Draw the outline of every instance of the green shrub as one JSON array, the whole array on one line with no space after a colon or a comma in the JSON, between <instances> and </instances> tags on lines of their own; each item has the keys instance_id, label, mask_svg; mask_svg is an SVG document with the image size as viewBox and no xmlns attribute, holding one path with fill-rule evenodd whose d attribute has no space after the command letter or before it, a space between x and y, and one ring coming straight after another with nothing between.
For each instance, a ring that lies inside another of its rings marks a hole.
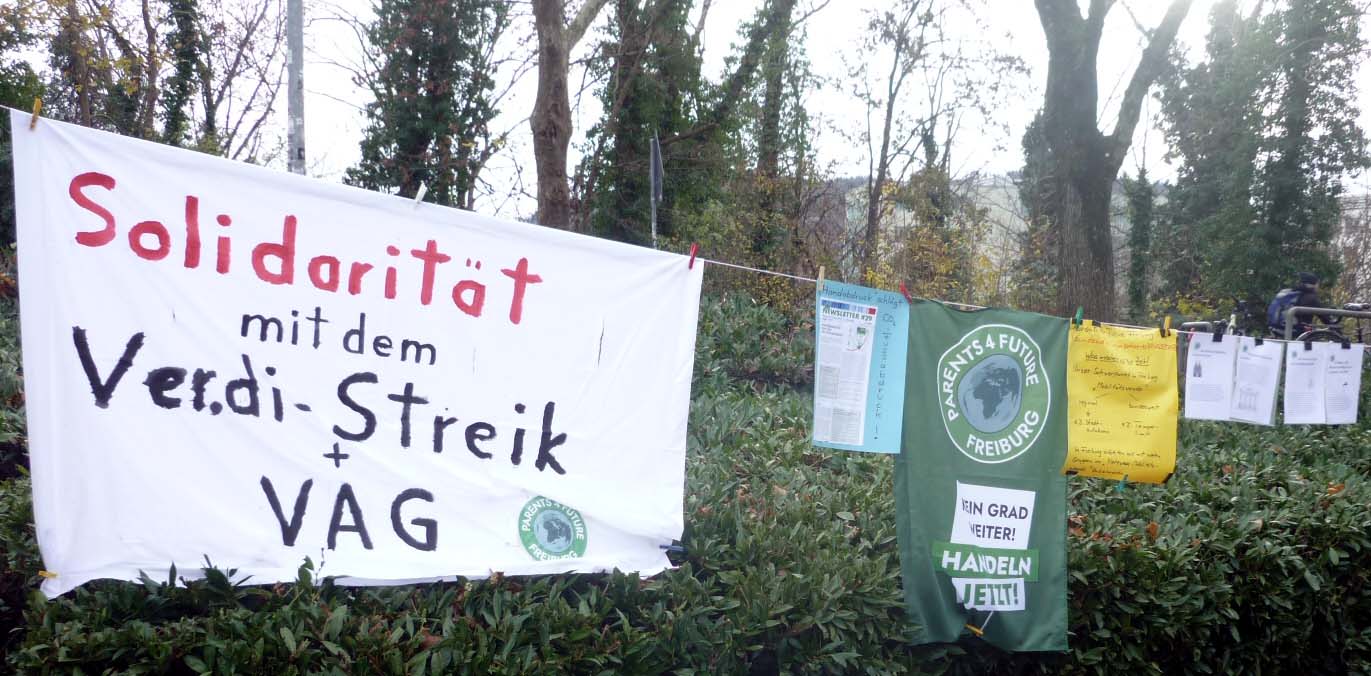
<instances>
[{"instance_id":1,"label":"green shrub","mask_svg":"<svg viewBox=\"0 0 1371 676\"><path fill-rule=\"evenodd\" d=\"M813 320L794 322L769 307L742 296L730 296L722 299L702 299L697 337L696 386L710 392L719 387L747 383L757 385L780 385L793 394L795 388L803 389L813 382Z\"/></svg>"},{"instance_id":2,"label":"green shrub","mask_svg":"<svg viewBox=\"0 0 1371 676\"><path fill-rule=\"evenodd\" d=\"M739 298L703 303L689 438L683 554L674 555L679 567L646 580L624 574L547 576L370 589L339 588L304 565L297 583L256 587L228 569L187 584L97 582L50 602L32 592L2 660L21 673L704 673L1062 673L1069 674L1276 673L1371 673L1371 486L1371 429L1274 427L1183 422L1177 474L1164 487L1072 478L1068 521L1070 653L1008 655L971 638L952 645L910 647L900 586L890 457L819 450L808 445L813 328ZM0 482L1 578L22 594L38 581L26 478Z\"/></svg>"},{"instance_id":3,"label":"green shrub","mask_svg":"<svg viewBox=\"0 0 1371 676\"><path fill-rule=\"evenodd\" d=\"M39 579L37 574L41 567L34 533L30 486L27 479L16 479L0 483L0 657L16 641L21 638L22 616L29 590L35 587Z\"/></svg>"}]
</instances>

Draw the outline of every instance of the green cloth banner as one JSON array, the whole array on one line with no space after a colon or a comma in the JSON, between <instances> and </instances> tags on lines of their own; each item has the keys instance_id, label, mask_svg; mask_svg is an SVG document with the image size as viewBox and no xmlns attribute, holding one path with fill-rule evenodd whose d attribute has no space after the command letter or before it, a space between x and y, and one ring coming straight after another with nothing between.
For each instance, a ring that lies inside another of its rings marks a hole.
<instances>
[{"instance_id":1,"label":"green cloth banner","mask_svg":"<svg viewBox=\"0 0 1371 676\"><path fill-rule=\"evenodd\" d=\"M897 519L905 597L918 643L953 642L976 626L983 639L1003 649L1018 651L1061 651L1067 649L1066 480L1060 473L1066 454L1066 366L1068 321L1064 319L998 309L962 312L934 302L916 301L911 306L902 452L896 462Z\"/></svg>"}]
</instances>

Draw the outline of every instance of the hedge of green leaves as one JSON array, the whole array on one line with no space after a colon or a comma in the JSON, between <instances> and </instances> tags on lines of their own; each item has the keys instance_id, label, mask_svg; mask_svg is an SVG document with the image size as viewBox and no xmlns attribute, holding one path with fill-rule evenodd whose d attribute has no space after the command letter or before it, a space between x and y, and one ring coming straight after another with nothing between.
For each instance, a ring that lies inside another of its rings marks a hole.
<instances>
[{"instance_id":1,"label":"hedge of green leaves","mask_svg":"<svg viewBox=\"0 0 1371 676\"><path fill-rule=\"evenodd\" d=\"M1257 428L1235 425L1183 424L1180 468L1168 486L1156 487L1072 479L1070 522L1070 653L1007 655L971 639L947 646L911 647L901 599L890 458L816 450L807 444L812 330L746 300L707 301L703 306L690 434L685 534L678 568L643 581L632 575L566 575L389 588L349 589L316 578L306 561L295 584L256 587L226 566L187 586L148 578L139 583L97 582L50 602L33 592L40 566L33 541L27 479L0 482L0 620L15 623L0 635L0 662L22 673L1100 673L1371 673L1371 488L1371 431L1366 428ZM12 410L0 415L0 428L15 424ZM0 328L13 310L0 304ZM14 359L0 358L0 370L14 369Z\"/></svg>"}]
</instances>

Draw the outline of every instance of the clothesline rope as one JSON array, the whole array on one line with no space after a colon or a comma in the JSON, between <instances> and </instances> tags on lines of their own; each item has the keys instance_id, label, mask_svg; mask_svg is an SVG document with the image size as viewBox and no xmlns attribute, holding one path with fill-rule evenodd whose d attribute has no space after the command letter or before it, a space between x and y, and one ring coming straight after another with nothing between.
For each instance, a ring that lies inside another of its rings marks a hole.
<instances>
[{"instance_id":1,"label":"clothesline rope","mask_svg":"<svg viewBox=\"0 0 1371 676\"><path fill-rule=\"evenodd\" d=\"M699 257L699 260L709 264L763 274L783 277L802 282L817 284L818 279L775 271ZM990 309L985 306L930 298L914 297L919 299L954 306L973 309ZM1113 322L1098 321L1099 325L1142 330L1154 330L1159 327L1149 327ZM1173 333L1188 335L1212 335L1212 332L1175 329L1169 329ZM1302 341L1260 337L1265 341L1292 344L1300 343Z\"/></svg>"},{"instance_id":2,"label":"clothesline rope","mask_svg":"<svg viewBox=\"0 0 1371 676\"><path fill-rule=\"evenodd\" d=\"M699 260L709 264L759 273L789 278L794 280L817 284L817 279L757 268L699 257Z\"/></svg>"}]
</instances>

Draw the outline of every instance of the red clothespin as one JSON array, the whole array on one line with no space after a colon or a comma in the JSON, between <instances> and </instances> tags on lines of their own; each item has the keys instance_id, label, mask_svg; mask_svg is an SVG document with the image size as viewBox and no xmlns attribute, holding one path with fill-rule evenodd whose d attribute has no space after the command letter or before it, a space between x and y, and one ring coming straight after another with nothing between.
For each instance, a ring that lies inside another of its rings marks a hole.
<instances>
[{"instance_id":1,"label":"red clothespin","mask_svg":"<svg viewBox=\"0 0 1371 676\"><path fill-rule=\"evenodd\" d=\"M909 303L913 303L914 299L908 290L906 283L902 280L901 280L898 285L899 290Z\"/></svg>"},{"instance_id":2,"label":"red clothespin","mask_svg":"<svg viewBox=\"0 0 1371 676\"><path fill-rule=\"evenodd\" d=\"M698 250L698 243L692 243L689 250L689 255L690 257L688 265L688 269L692 269L695 262Z\"/></svg>"}]
</instances>

